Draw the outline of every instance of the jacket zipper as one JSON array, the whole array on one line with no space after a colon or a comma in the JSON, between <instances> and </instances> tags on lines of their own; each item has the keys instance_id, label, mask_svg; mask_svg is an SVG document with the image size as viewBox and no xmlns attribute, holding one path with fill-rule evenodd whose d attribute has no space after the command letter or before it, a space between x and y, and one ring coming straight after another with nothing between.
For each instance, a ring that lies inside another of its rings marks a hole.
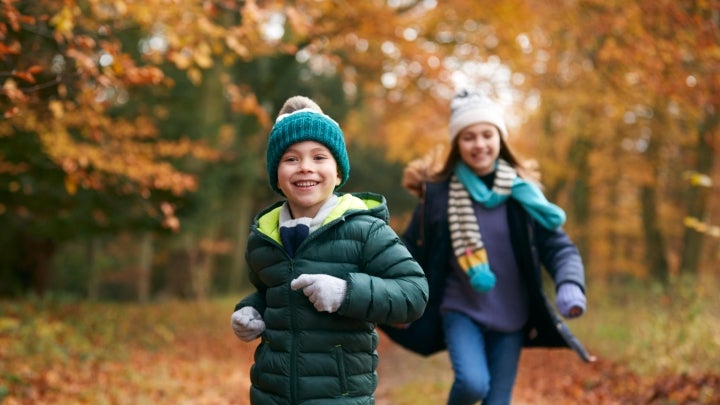
<instances>
[{"instance_id":1,"label":"jacket zipper","mask_svg":"<svg viewBox=\"0 0 720 405\"><path fill-rule=\"evenodd\" d=\"M297 378L297 374L292 370L295 370L297 366L297 354L298 350L296 316L291 316L291 340L292 338L290 357L290 378L289 396L290 403L297 403L297 387L298 383ZM290 275L290 280L295 279L294 268L294 258L290 257L287 252L281 244L258 229L257 227L253 227L253 232L257 233L260 237L281 250L288 260L288 271ZM290 286L290 282L289 281L287 287L289 291L289 308L296 308L295 295Z\"/></svg>"},{"instance_id":2,"label":"jacket zipper","mask_svg":"<svg viewBox=\"0 0 720 405\"><path fill-rule=\"evenodd\" d=\"M296 318L295 314L291 314L292 346L290 356L290 403L297 403L297 387L298 383L297 378L297 373L294 371L297 367L298 346ZM290 300L289 304L293 311L297 310L296 303L296 295L292 290L288 282L288 287ZM289 270L291 280L295 278L294 269L294 258L289 258Z\"/></svg>"},{"instance_id":3,"label":"jacket zipper","mask_svg":"<svg viewBox=\"0 0 720 405\"><path fill-rule=\"evenodd\" d=\"M298 346L296 316L291 316L291 320L292 340L290 358L290 403L297 403L297 390L298 383L297 374L292 370L296 370L298 354ZM257 227L253 227L253 231L260 235L264 239L280 249L286 257L289 262L289 266L288 270L290 274L290 281L296 277L294 273L294 258L290 257L287 252L281 244L264 233L260 231ZM310 235L298 245L296 252L296 257L304 245L316 237L321 232L337 223L346 221L346 214L328 223L323 225ZM288 282L289 296L289 304L291 308L296 308L295 295Z\"/></svg>"}]
</instances>

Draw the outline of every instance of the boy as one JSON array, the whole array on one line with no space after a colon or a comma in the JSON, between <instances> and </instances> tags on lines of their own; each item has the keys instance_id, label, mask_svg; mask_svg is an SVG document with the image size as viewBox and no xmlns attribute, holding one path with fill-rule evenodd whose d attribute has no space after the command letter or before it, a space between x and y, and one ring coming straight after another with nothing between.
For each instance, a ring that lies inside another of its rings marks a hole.
<instances>
[{"instance_id":1,"label":"boy","mask_svg":"<svg viewBox=\"0 0 720 405\"><path fill-rule=\"evenodd\" d=\"M348 179L350 167L342 129L310 99L295 96L289 99L282 109L270 134L267 151L267 169L271 187L286 198L260 212L254 219L246 252L250 280L257 290L236 305L231 324L236 336L247 342L261 336L250 375L251 381L250 399L252 404L294 404L307 403L372 404L377 383L377 323L408 323L420 317L428 300L428 286L423 271L388 224L388 208L384 197L373 193L343 194L336 192Z\"/></svg>"}]
</instances>

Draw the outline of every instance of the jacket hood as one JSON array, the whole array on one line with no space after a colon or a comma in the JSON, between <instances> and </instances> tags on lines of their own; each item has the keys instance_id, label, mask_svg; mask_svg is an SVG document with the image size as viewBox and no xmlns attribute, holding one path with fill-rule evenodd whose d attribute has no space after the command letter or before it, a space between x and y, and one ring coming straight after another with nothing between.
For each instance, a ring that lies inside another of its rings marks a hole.
<instances>
[{"instance_id":1,"label":"jacket hood","mask_svg":"<svg viewBox=\"0 0 720 405\"><path fill-rule=\"evenodd\" d=\"M339 201L337 205L326 218L322 226L347 218L348 216L361 214L370 215L389 223L389 210L387 204L386 198L382 195L370 192L362 192L358 193L346 193L342 194L338 193ZM254 217L252 227L276 241L280 241L279 232L279 221L281 208L285 200L281 200L276 202L263 210Z\"/></svg>"}]
</instances>

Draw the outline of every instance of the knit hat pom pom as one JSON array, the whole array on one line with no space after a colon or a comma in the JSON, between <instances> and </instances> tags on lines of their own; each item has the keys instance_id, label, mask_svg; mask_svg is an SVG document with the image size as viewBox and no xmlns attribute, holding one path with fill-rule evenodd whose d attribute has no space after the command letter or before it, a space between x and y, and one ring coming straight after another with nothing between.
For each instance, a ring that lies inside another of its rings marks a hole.
<instances>
[{"instance_id":1,"label":"knit hat pom pom","mask_svg":"<svg viewBox=\"0 0 720 405\"><path fill-rule=\"evenodd\" d=\"M496 277L490 269L488 263L483 263L472 266L467 273L470 279L470 283L474 289L482 293L490 291L496 285Z\"/></svg>"}]
</instances>

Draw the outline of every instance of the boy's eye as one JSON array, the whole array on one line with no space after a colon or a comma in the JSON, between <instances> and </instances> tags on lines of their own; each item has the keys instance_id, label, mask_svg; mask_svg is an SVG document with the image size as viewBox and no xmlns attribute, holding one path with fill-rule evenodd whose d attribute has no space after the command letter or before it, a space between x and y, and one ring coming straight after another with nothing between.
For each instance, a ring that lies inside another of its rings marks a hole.
<instances>
[{"instance_id":1,"label":"boy's eye","mask_svg":"<svg viewBox=\"0 0 720 405\"><path fill-rule=\"evenodd\" d=\"M298 159L294 156L287 156L283 157L282 161L289 162L293 162L297 160Z\"/></svg>"}]
</instances>

